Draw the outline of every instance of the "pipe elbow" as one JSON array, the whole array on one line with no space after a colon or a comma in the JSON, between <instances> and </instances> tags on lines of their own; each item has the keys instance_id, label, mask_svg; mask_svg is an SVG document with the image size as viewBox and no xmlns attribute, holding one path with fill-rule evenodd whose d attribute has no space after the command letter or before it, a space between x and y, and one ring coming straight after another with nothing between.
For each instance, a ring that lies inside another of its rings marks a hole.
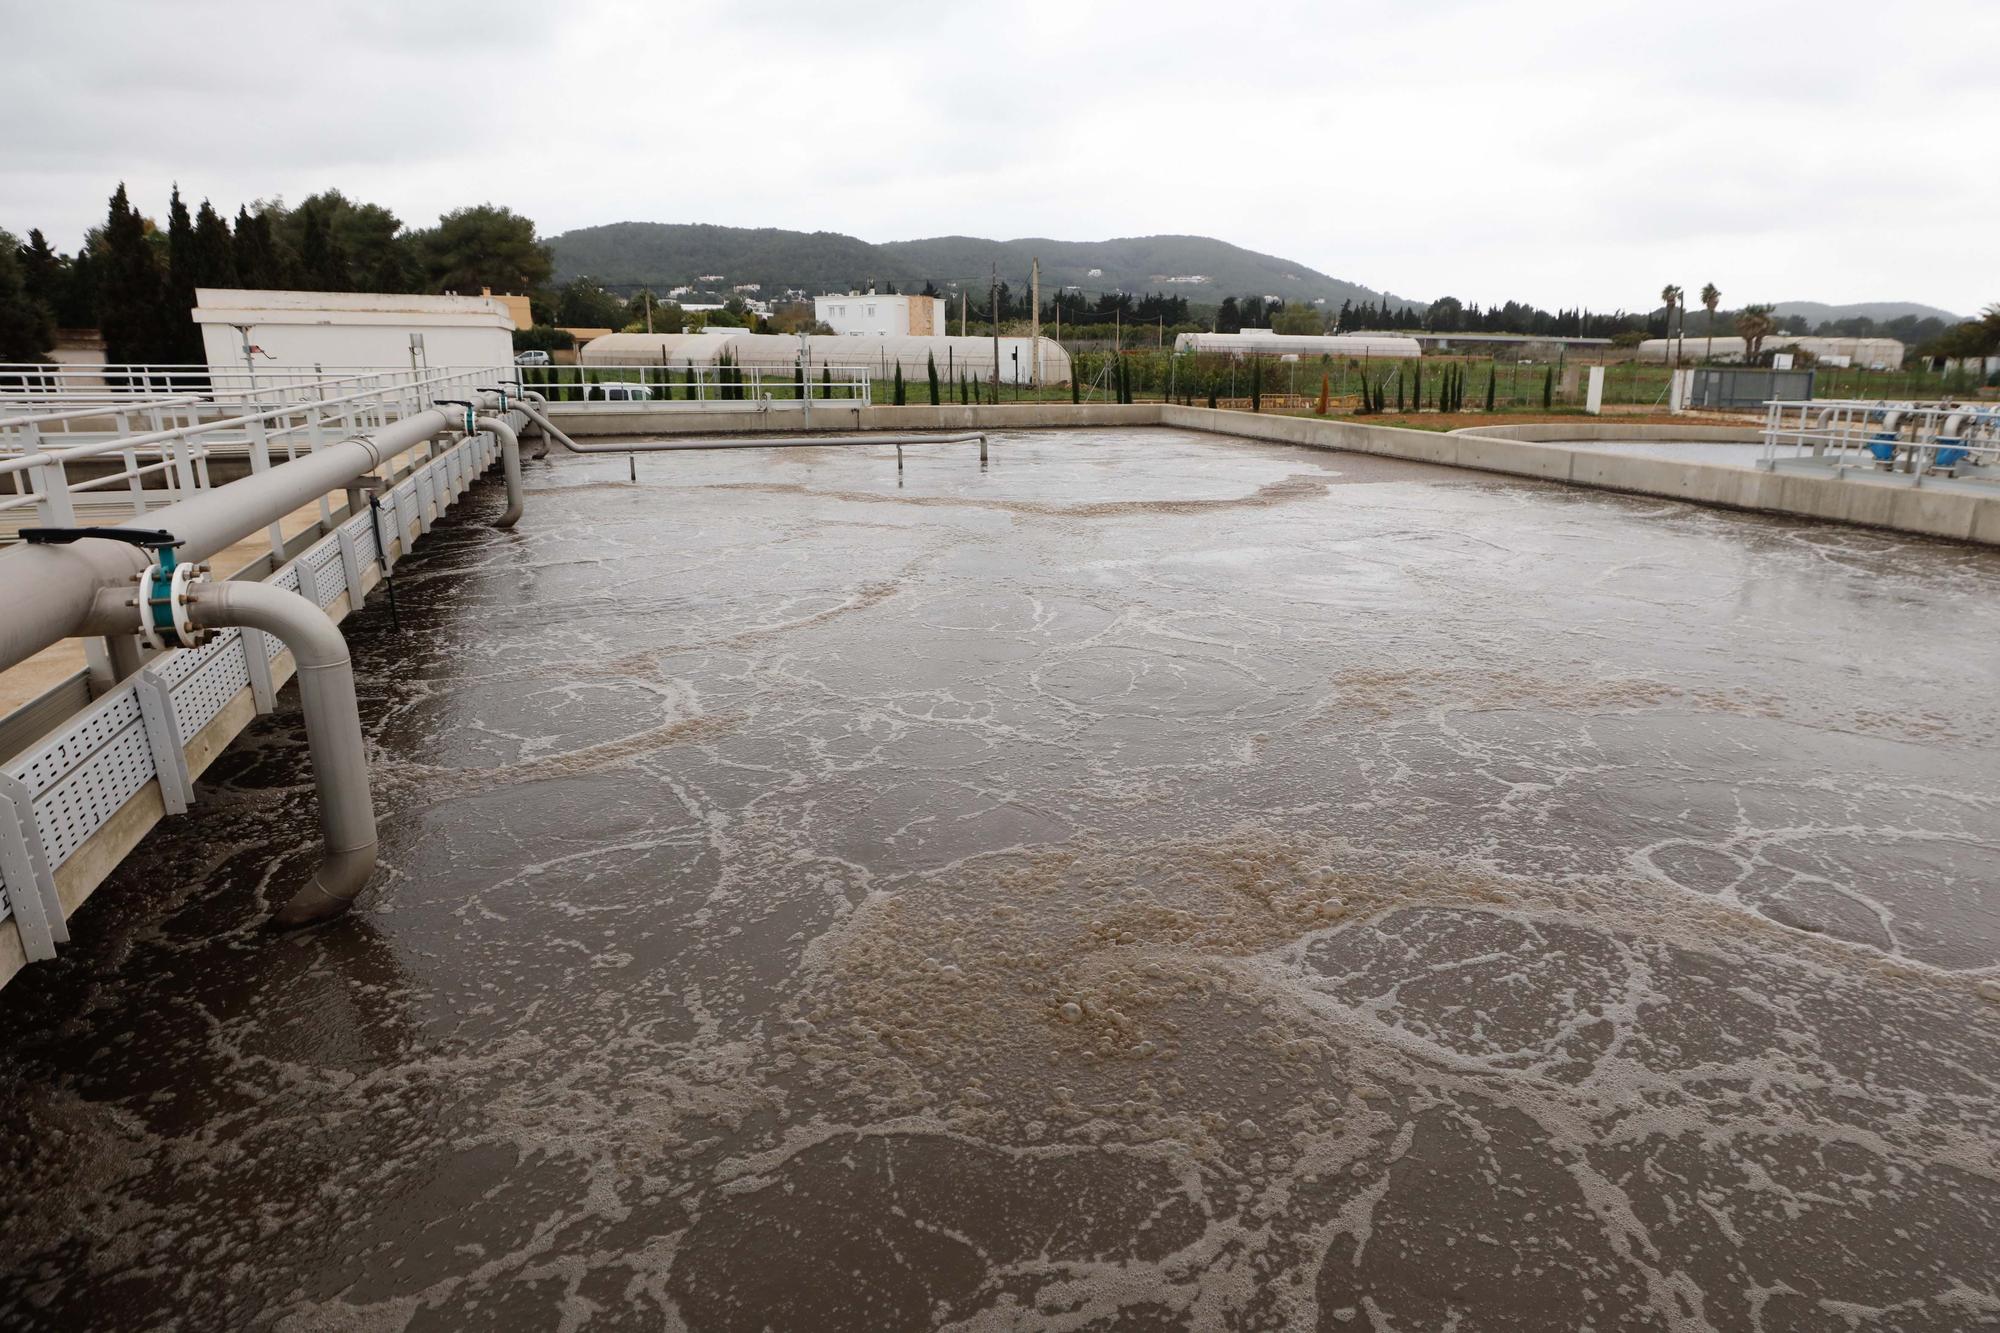
<instances>
[{"instance_id":1,"label":"pipe elbow","mask_svg":"<svg viewBox=\"0 0 2000 1333\"><path fill-rule=\"evenodd\" d=\"M362 846L345 850L327 852L309 880L270 917L269 924L273 929L295 929L330 920L347 912L356 898L372 877L377 864L378 844L372 841Z\"/></svg>"},{"instance_id":2,"label":"pipe elbow","mask_svg":"<svg viewBox=\"0 0 2000 1333\"><path fill-rule=\"evenodd\" d=\"M520 464L520 452L518 434L510 424L498 417L481 415L476 422L480 429L493 433L500 442L504 477L508 501L507 508L495 522L497 528L508 529L517 524L524 512L524 496Z\"/></svg>"}]
</instances>

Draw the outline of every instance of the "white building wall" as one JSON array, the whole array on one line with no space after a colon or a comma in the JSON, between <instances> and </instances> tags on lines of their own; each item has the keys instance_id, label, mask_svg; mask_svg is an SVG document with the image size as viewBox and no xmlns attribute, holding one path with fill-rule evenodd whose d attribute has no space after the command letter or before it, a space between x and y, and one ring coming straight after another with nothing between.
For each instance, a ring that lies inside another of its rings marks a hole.
<instances>
[{"instance_id":1,"label":"white building wall","mask_svg":"<svg viewBox=\"0 0 2000 1333\"><path fill-rule=\"evenodd\" d=\"M911 329L910 307L913 302L930 302L932 307L932 329L936 335L944 333L945 301L936 297L860 293L815 296L815 318L845 336L909 336Z\"/></svg>"},{"instance_id":2,"label":"white building wall","mask_svg":"<svg viewBox=\"0 0 2000 1333\"><path fill-rule=\"evenodd\" d=\"M244 325L251 343L262 349L259 366L409 367L411 334L424 336L423 360L431 367L507 365L512 362L512 318L503 303L485 297L221 290L200 289L193 317L202 330L208 365L218 369L242 370Z\"/></svg>"}]
</instances>

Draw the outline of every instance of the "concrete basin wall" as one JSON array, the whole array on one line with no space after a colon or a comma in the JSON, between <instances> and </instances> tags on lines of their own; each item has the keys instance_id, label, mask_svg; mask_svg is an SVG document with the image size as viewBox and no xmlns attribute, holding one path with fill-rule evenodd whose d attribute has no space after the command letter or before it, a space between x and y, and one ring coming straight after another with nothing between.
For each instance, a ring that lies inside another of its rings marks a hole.
<instances>
[{"instance_id":1,"label":"concrete basin wall","mask_svg":"<svg viewBox=\"0 0 2000 1333\"><path fill-rule=\"evenodd\" d=\"M1536 441L1602 439L1732 442L1758 438L1749 427L1620 425L1616 423L1536 423L1443 433L1369 424L1351 419L1285 416L1153 402L1126 405L1049 403L881 406L814 409L812 429L833 431L874 430L925 431L1053 429L1076 426L1167 426L1312 448L1355 452L1751 511L1784 514L2000 546L2000 496L1783 473L1609 452L1584 451ZM654 410L595 404L551 404L553 420L577 437L800 433L805 422L797 409Z\"/></svg>"},{"instance_id":2,"label":"concrete basin wall","mask_svg":"<svg viewBox=\"0 0 2000 1333\"><path fill-rule=\"evenodd\" d=\"M2000 546L2000 498L1938 488L1889 485L1559 447L1482 432L1434 433L1345 421L1284 417L1163 405L1162 424L1323 448L1349 450L1737 509L1785 514ZM1641 427L1625 426L1609 438L1675 438L1640 434ZM1732 427L1653 427L1661 431L1728 430ZM1576 439L1574 426L1556 424L1557 438Z\"/></svg>"},{"instance_id":3,"label":"concrete basin wall","mask_svg":"<svg viewBox=\"0 0 2000 1333\"><path fill-rule=\"evenodd\" d=\"M1450 433L1533 442L1668 442L1691 443L1762 443L1760 428L1753 423L1664 425L1660 424L1621 423L1613 419L1584 422L1543 422L1520 424L1464 427Z\"/></svg>"}]
</instances>

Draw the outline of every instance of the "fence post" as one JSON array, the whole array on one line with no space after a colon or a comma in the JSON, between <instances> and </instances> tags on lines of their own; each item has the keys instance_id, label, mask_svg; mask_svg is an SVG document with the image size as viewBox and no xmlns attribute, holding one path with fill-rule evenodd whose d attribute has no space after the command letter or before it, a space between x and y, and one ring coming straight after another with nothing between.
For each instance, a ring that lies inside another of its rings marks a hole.
<instances>
[{"instance_id":1,"label":"fence post","mask_svg":"<svg viewBox=\"0 0 2000 1333\"><path fill-rule=\"evenodd\" d=\"M0 876L4 876L13 917L27 960L40 961L56 957L55 944L69 941L62 905L35 821L31 793L24 782L0 772Z\"/></svg>"}]
</instances>

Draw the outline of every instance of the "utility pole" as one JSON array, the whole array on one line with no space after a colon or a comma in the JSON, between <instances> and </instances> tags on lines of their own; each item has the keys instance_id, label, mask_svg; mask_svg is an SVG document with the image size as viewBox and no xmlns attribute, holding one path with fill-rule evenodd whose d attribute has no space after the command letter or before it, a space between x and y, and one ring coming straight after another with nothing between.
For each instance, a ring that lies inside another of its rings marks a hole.
<instances>
[{"instance_id":1,"label":"utility pole","mask_svg":"<svg viewBox=\"0 0 2000 1333\"><path fill-rule=\"evenodd\" d=\"M1000 313L998 303L997 263L992 266L990 285L990 311L992 318L992 343L993 355L992 388L993 401L997 404L999 400L999 375L1000 353L999 347L1000 337L999 333Z\"/></svg>"},{"instance_id":2,"label":"utility pole","mask_svg":"<svg viewBox=\"0 0 2000 1333\"><path fill-rule=\"evenodd\" d=\"M651 302L652 296L649 289L644 292L644 303L646 327L646 332L650 335L654 333Z\"/></svg>"},{"instance_id":3,"label":"utility pole","mask_svg":"<svg viewBox=\"0 0 2000 1333\"><path fill-rule=\"evenodd\" d=\"M1041 355L1039 345L1039 258L1031 258L1031 354L1030 385L1039 388L1041 380Z\"/></svg>"},{"instance_id":4,"label":"utility pole","mask_svg":"<svg viewBox=\"0 0 2000 1333\"><path fill-rule=\"evenodd\" d=\"M961 287L961 337L967 336L967 311L968 293L966 289Z\"/></svg>"}]
</instances>

